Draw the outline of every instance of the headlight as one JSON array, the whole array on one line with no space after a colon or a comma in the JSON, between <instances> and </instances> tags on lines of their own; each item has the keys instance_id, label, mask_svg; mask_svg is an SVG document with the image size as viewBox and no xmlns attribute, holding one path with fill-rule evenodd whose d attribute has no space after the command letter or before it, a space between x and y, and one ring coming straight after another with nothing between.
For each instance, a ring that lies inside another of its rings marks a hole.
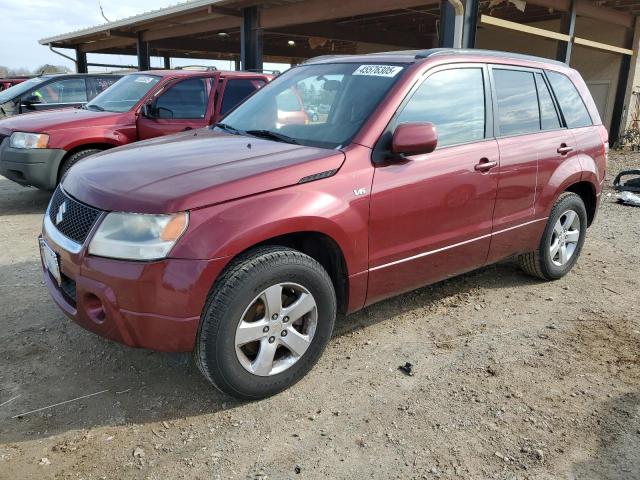
<instances>
[{"instance_id":1,"label":"headlight","mask_svg":"<svg viewBox=\"0 0 640 480\"><path fill-rule=\"evenodd\" d=\"M10 138L10 147L21 149L30 149L47 148L49 140L49 136L45 134L28 133L20 132L14 132Z\"/></svg>"},{"instance_id":2,"label":"headlight","mask_svg":"<svg viewBox=\"0 0 640 480\"><path fill-rule=\"evenodd\" d=\"M188 213L184 212L170 215L155 215L124 213L118 213L114 212L107 215L100 225L89 245L89 253L93 255L120 259L143 260L151 260L165 258L171 249L186 229L188 224Z\"/></svg>"}]
</instances>

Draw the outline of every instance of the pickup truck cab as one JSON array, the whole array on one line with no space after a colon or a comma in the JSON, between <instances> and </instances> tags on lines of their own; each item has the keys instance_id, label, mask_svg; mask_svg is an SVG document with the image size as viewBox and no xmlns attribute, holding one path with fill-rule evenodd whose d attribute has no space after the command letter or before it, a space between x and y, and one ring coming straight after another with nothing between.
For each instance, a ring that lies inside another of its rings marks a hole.
<instances>
[{"instance_id":1,"label":"pickup truck cab","mask_svg":"<svg viewBox=\"0 0 640 480\"><path fill-rule=\"evenodd\" d=\"M43 189L54 189L64 174L78 161L97 152L137 141L205 127L215 122L248 96L268 82L273 77L262 73L178 70L161 70L130 74L125 76L81 108L57 110L35 114L18 116L0 121L0 174L20 184L33 186Z\"/></svg>"},{"instance_id":2,"label":"pickup truck cab","mask_svg":"<svg viewBox=\"0 0 640 480\"><path fill-rule=\"evenodd\" d=\"M514 256L526 272L546 281L561 278L574 267L598 208L607 163L608 137L587 87L577 71L553 60L492 51L435 50L321 58L290 69L236 108L214 127L146 141L99 154L73 167L54 194L45 215L40 245L44 277L53 299L71 319L97 334L135 347L191 352L206 378L224 392L242 398L261 398L287 388L311 370L331 337L337 312L350 313L392 296ZM278 104L294 88L307 110L318 110L317 121L281 125Z\"/></svg>"}]
</instances>

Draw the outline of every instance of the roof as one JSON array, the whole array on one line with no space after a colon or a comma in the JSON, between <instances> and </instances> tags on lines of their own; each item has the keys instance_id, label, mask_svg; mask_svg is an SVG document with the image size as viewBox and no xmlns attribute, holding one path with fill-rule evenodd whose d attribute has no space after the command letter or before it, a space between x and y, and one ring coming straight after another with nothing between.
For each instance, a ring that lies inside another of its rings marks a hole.
<instances>
[{"instance_id":1,"label":"roof","mask_svg":"<svg viewBox=\"0 0 640 480\"><path fill-rule=\"evenodd\" d=\"M190 12L190 11L224 2L226 0L191 0L175 5L147 12L111 22L107 22L103 24L58 35L41 39L38 43L45 45L73 39L84 36L90 36L99 33L108 32L108 31L162 18Z\"/></svg>"}]
</instances>

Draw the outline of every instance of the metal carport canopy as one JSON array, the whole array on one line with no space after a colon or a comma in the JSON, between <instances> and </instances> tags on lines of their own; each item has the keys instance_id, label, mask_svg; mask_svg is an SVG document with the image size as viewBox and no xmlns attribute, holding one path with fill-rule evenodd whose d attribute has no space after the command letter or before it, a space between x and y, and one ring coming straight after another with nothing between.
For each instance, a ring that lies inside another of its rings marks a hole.
<instances>
[{"instance_id":1,"label":"metal carport canopy","mask_svg":"<svg viewBox=\"0 0 640 480\"><path fill-rule=\"evenodd\" d=\"M147 42L149 55L195 58L239 58L241 27L247 11L258 5L260 33L264 35L263 50L265 58L272 61L290 61L330 53L353 53L354 45L364 43L395 47L426 48L433 46L432 33L421 36L399 29L395 31L373 31L355 26L347 28L332 24L333 20L422 8L421 13L428 13L427 19L437 18L440 0L289 0L267 1L227 0L195 0L188 2L89 28L40 40L41 44L56 47L76 49L79 55L90 53L137 54L139 42ZM633 25L633 16L626 12L597 6L588 0L577 0L578 15L595 18L616 25L628 28ZM527 0L528 4L559 11L568 11L571 0ZM320 42L313 49L304 42L295 42L292 46L282 39L286 38L307 37L329 38L336 41L324 45Z\"/></svg>"}]
</instances>

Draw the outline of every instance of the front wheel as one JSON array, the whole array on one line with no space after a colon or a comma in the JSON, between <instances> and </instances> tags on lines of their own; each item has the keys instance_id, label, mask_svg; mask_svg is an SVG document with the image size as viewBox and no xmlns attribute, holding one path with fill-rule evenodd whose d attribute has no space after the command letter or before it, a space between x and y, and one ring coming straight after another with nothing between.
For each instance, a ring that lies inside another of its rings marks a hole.
<instances>
[{"instance_id":1,"label":"front wheel","mask_svg":"<svg viewBox=\"0 0 640 480\"><path fill-rule=\"evenodd\" d=\"M576 193L566 192L560 196L552 209L544 232L542 236L538 250L518 256L519 264L525 272L544 280L553 280L561 278L571 270L579 256L586 237L587 221L587 214L583 200Z\"/></svg>"},{"instance_id":2,"label":"front wheel","mask_svg":"<svg viewBox=\"0 0 640 480\"><path fill-rule=\"evenodd\" d=\"M209 297L202 316L194 356L199 369L212 384L223 392L242 399L256 399L269 396L288 388L302 378L318 360L331 337L336 314L336 296L330 277L318 262L301 252L284 247L260 247L241 256L228 267L217 282Z\"/></svg>"}]
</instances>

